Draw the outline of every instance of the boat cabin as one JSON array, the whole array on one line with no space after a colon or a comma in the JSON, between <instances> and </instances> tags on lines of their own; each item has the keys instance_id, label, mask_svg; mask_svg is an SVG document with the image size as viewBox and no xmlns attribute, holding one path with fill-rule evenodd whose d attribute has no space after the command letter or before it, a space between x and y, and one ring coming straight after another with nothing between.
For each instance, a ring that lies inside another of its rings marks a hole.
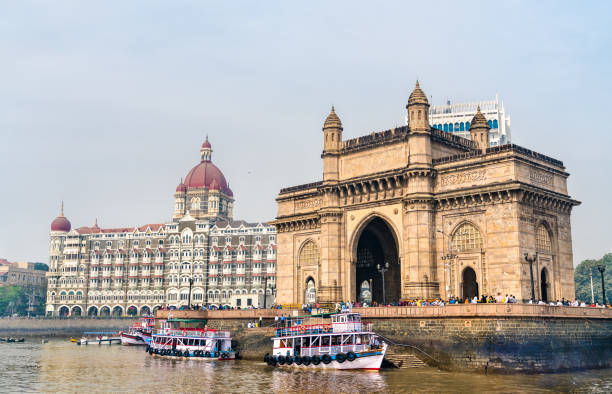
<instances>
[{"instance_id":1,"label":"boat cabin","mask_svg":"<svg viewBox=\"0 0 612 394\"><path fill-rule=\"evenodd\" d=\"M362 331L361 315L357 313L341 313L337 314L331 315L332 327L334 333L349 332L353 332Z\"/></svg>"}]
</instances>

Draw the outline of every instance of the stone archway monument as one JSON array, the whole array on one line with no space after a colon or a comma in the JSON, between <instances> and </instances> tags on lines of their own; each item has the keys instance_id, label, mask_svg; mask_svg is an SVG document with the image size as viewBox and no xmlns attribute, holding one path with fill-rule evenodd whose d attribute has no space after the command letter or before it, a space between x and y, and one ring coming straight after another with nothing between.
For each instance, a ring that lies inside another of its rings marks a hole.
<instances>
[{"instance_id":1,"label":"stone archway monument","mask_svg":"<svg viewBox=\"0 0 612 394\"><path fill-rule=\"evenodd\" d=\"M567 173L561 161L513 144L490 147L488 118L477 107L469 127L470 139L436 129L429 124L430 107L427 97L417 83L405 106L409 124L343 141L343 126L333 106L323 125L323 175L321 181L281 189L277 198L278 214L273 223L277 229L277 303L291 305L307 303L306 294L313 294L317 303L370 300L379 302L388 297L387 302L415 299L449 298L463 291L470 294L512 294L523 300L530 299L529 263L522 257L527 253L547 252L556 266L547 278L558 297L574 298L570 216L572 208L579 203L567 194ZM453 231L462 223L469 223L479 234L478 240L470 234L453 236ZM535 223L550 223L547 241L537 241ZM385 273L384 298L382 275L376 267L390 265ZM466 266L472 267L468 278L462 278ZM307 278L314 280L314 287L307 287ZM459 287L465 281L467 288Z\"/></svg>"}]
</instances>

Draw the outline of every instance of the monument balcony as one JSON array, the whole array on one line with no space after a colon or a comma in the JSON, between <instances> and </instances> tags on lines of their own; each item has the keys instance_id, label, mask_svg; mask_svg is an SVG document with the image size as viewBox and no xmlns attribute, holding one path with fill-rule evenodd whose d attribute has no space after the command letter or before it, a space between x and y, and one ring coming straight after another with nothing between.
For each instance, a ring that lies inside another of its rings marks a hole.
<instances>
[{"instance_id":1,"label":"monument balcony","mask_svg":"<svg viewBox=\"0 0 612 394\"><path fill-rule=\"evenodd\" d=\"M89 273L89 277L91 278L95 278L99 277L99 272L97 271L93 271Z\"/></svg>"},{"instance_id":2,"label":"monument balcony","mask_svg":"<svg viewBox=\"0 0 612 394\"><path fill-rule=\"evenodd\" d=\"M103 271L102 276L105 278L107 278L111 276L111 272L109 271Z\"/></svg>"},{"instance_id":3,"label":"monument balcony","mask_svg":"<svg viewBox=\"0 0 612 394\"><path fill-rule=\"evenodd\" d=\"M139 263L137 258L131 258L129 262L129 265L134 266L134 265L138 265Z\"/></svg>"}]
</instances>

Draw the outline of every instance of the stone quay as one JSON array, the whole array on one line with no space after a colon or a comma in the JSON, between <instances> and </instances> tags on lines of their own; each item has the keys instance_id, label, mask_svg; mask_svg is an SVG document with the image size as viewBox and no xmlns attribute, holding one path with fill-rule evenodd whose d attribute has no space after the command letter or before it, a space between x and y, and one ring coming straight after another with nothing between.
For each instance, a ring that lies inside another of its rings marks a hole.
<instances>
[{"instance_id":1,"label":"stone quay","mask_svg":"<svg viewBox=\"0 0 612 394\"><path fill-rule=\"evenodd\" d=\"M441 307L388 307L354 308L353 311L361 313L364 319L373 322L373 330L389 342L394 353L412 354L428 365L451 371L468 371L486 373L523 373L556 372L583 369L612 367L612 309L515 304L462 304ZM208 328L229 330L236 341L242 358L246 359L261 360L266 353L271 352L274 320L275 315L296 316L304 313L295 309L183 311L173 310L158 310L156 317L162 319L173 317L207 319ZM262 328L247 329L248 322L257 321L260 315L263 320Z\"/></svg>"}]
</instances>

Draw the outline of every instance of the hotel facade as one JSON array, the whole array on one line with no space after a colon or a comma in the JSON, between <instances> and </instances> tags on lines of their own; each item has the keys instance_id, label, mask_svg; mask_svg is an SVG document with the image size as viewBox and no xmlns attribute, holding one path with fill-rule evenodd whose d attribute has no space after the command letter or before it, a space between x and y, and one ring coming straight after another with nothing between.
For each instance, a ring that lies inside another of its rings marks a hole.
<instances>
[{"instance_id":1,"label":"hotel facade","mask_svg":"<svg viewBox=\"0 0 612 394\"><path fill-rule=\"evenodd\" d=\"M162 307L208 306L245 308L269 306L273 303L276 283L276 228L264 223L250 223L233 219L234 196L222 172L212 163L212 147L207 138L200 150L201 160L176 187L173 221L126 228L101 228L97 225L73 229L62 208L59 216L51 223L46 316L102 316L147 315Z\"/></svg>"}]
</instances>

